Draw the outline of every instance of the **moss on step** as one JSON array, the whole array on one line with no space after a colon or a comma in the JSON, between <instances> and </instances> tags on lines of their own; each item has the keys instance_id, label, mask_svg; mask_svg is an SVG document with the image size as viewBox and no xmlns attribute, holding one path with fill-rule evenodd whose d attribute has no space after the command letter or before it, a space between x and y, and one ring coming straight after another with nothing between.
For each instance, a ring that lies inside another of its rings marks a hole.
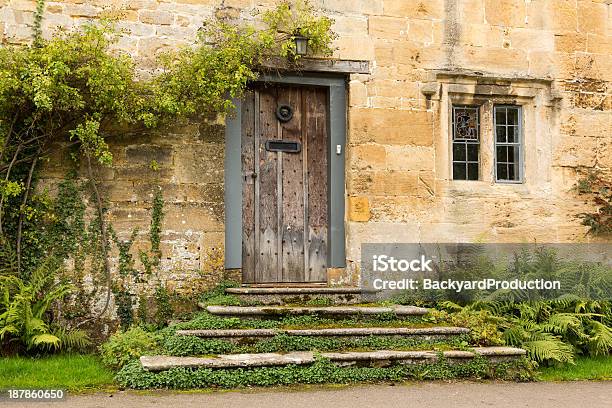
<instances>
[{"instance_id":1,"label":"moss on step","mask_svg":"<svg viewBox=\"0 0 612 408\"><path fill-rule=\"evenodd\" d=\"M157 373L146 371L138 361L127 364L118 373L116 379L122 386L137 389L167 388L172 389L187 389L216 387L231 388L250 386L262 386L333 383L338 384L360 382L400 381L411 379L422 380L442 380L464 378L487 379L497 379L527 381L533 379L534 365L524 358L511 362L494 364L480 356L467 363L461 364L451 364L443 358L434 364L412 365L396 365L384 368L370 367L340 367L325 359L319 359L313 364L306 366L291 365L282 367L268 367L245 369L196 369L176 368Z\"/></svg>"},{"instance_id":2,"label":"moss on step","mask_svg":"<svg viewBox=\"0 0 612 408\"><path fill-rule=\"evenodd\" d=\"M176 330L219 329L313 329L359 327L435 327L441 324L429 322L424 316L410 316L400 320L395 319L391 316L383 315L363 317L364 316L351 316L340 319L309 315L291 316L283 316L273 319L241 319L237 317L226 317L214 315L207 312L201 312L188 322L182 322L174 324L163 330L162 334L172 335Z\"/></svg>"},{"instance_id":3,"label":"moss on step","mask_svg":"<svg viewBox=\"0 0 612 408\"><path fill-rule=\"evenodd\" d=\"M310 351L365 351L389 349L398 350L438 350L442 351L454 349L464 350L468 348L469 335L460 335L450 339L438 339L426 340L417 338L390 336L370 336L359 338L345 338L302 336L292 336L284 334L279 334L273 337L259 340L247 339L237 344L227 340L201 338L193 336L174 336L167 339L164 344L165 354L175 356L194 356L210 354L264 353L275 352Z\"/></svg>"}]
</instances>

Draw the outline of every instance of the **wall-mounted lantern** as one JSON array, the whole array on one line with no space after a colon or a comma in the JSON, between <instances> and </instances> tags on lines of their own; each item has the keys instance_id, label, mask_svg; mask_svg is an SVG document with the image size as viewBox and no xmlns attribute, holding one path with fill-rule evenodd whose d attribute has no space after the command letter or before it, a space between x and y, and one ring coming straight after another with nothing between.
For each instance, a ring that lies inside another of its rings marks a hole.
<instances>
[{"instance_id":1,"label":"wall-mounted lantern","mask_svg":"<svg viewBox=\"0 0 612 408\"><path fill-rule=\"evenodd\" d=\"M294 42L295 42L295 46L296 54L301 56L305 56L307 53L308 49L308 45L309 39L301 34L302 33L298 30L293 36Z\"/></svg>"}]
</instances>

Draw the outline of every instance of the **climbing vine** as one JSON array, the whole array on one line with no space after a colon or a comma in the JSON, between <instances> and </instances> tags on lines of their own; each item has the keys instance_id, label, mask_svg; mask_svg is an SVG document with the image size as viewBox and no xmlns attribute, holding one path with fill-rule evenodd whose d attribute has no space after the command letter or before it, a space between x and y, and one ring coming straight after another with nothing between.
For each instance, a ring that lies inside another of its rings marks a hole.
<instances>
[{"instance_id":1,"label":"climbing vine","mask_svg":"<svg viewBox=\"0 0 612 408\"><path fill-rule=\"evenodd\" d=\"M112 145L123 129L142 131L178 121L214 117L232 110L232 98L239 97L267 59L280 56L296 63L300 56L295 53L295 35L308 36L310 52L328 56L333 51L331 44L335 36L331 30L332 20L318 14L308 1L282 2L274 9L259 15L260 23L231 24L215 18L204 24L192 46L165 53L159 60L159 69L146 78L137 78L135 62L130 55L111 51L122 36L112 21L101 20L70 31L60 32L51 39L42 38L42 25L45 0L37 0L34 16L32 45L0 45L0 240L15 250L15 270L25 277L45 258L52 256L71 264L72 281L78 282L77 301L86 307L62 310L63 316L81 319L79 325L92 320L83 316L103 289L106 293L99 317L107 311L113 291L122 323L126 326L133 318L133 307L137 302L135 285L143 281L143 274L155 276L159 268L161 253L160 245L163 216L163 198L161 189L154 191L149 237L150 251L139 250L136 260L130 250L139 232L134 232L126 241L119 238L109 223L104 191L99 185L99 169L113 164ZM68 158L75 169L58 186L37 186L41 164L50 158ZM158 286L158 320L167 315L168 294L165 287ZM117 280L112 282L109 255L114 245L118 253ZM83 284L86 273L93 277L90 283ZM158 170L158 163L151 162L151 170ZM142 265L142 272L135 265L137 259ZM139 306L139 315L146 314L144 308Z\"/></svg>"},{"instance_id":2,"label":"climbing vine","mask_svg":"<svg viewBox=\"0 0 612 408\"><path fill-rule=\"evenodd\" d=\"M40 46L42 42L42 24L45 4L45 0L36 0L36 8L33 14L33 22L32 26L33 36L33 45Z\"/></svg>"},{"instance_id":3,"label":"climbing vine","mask_svg":"<svg viewBox=\"0 0 612 408\"><path fill-rule=\"evenodd\" d=\"M578 194L583 196L595 206L595 210L590 212L585 212L577 214L578 218L582 219L582 224L589 227L589 234L596 235L612 234L612 180L601 171L592 169L586 170L580 170L581 176L578 181L576 187Z\"/></svg>"}]
</instances>

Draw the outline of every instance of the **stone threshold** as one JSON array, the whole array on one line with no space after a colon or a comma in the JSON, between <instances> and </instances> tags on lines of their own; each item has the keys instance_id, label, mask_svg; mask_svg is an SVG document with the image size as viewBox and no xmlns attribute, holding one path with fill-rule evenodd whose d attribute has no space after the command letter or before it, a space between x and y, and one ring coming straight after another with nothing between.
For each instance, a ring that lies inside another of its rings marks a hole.
<instances>
[{"instance_id":1,"label":"stone threshold","mask_svg":"<svg viewBox=\"0 0 612 408\"><path fill-rule=\"evenodd\" d=\"M362 289L357 287L297 287L286 286L288 287L240 287L228 288L224 291L229 294L248 295L290 295L319 294L360 294L366 292Z\"/></svg>"},{"instance_id":2,"label":"stone threshold","mask_svg":"<svg viewBox=\"0 0 612 408\"><path fill-rule=\"evenodd\" d=\"M362 352L332 352L316 354L312 352L264 353L220 355L210 358L159 356L141 356L140 361L144 369L153 372L163 371L175 368L210 368L223 369L299 365L313 364L318 356L328 359L341 366L347 366L364 363L375 364L378 368L395 364L429 364L437 362L441 355L452 363L460 363L467 362L479 355L484 357L493 362L511 361L526 355L525 350L511 347L481 347L469 351L453 350L439 353L434 351L407 351L385 350Z\"/></svg>"},{"instance_id":3,"label":"stone threshold","mask_svg":"<svg viewBox=\"0 0 612 408\"><path fill-rule=\"evenodd\" d=\"M438 327L420 328L390 327L339 328L317 329L240 329L198 330L177 330L175 335L182 336L193 336L207 338L243 338L272 337L277 335L300 336L323 337L349 337L382 336L452 336L470 333L469 329L461 327L452 327L436 326Z\"/></svg>"},{"instance_id":4,"label":"stone threshold","mask_svg":"<svg viewBox=\"0 0 612 408\"><path fill-rule=\"evenodd\" d=\"M286 306L208 306L200 304L201 307L205 307L208 312L215 315L249 317L269 317L291 315L319 315L348 316L367 315L371 316L388 313L394 313L397 317L406 316L420 316L428 313L429 309L413 306L406 306L398 305L386 307L352 306L307 307Z\"/></svg>"}]
</instances>

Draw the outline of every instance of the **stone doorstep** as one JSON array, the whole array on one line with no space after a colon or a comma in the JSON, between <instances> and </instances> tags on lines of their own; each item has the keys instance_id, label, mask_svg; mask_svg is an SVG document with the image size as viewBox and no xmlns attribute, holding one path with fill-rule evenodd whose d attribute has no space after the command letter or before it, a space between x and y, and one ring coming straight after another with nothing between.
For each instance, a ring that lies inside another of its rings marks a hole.
<instances>
[{"instance_id":1,"label":"stone doorstep","mask_svg":"<svg viewBox=\"0 0 612 408\"><path fill-rule=\"evenodd\" d=\"M427 328L368 327L360 328L340 328L318 329L291 329L287 330L277 329L252 329L220 330L177 330L175 335L182 336L193 336L207 338L234 338L271 337L282 334L292 336L335 337L346 337L351 336L355 337L376 335L377 336L451 336L470 333L470 329L459 327L448 327L439 326Z\"/></svg>"},{"instance_id":2,"label":"stone doorstep","mask_svg":"<svg viewBox=\"0 0 612 408\"><path fill-rule=\"evenodd\" d=\"M154 372L167 370L173 368L216 368L220 369L275 366L283 366L292 364L301 365L312 364L316 359L316 354L312 352L292 352L284 354L276 353L263 353L220 355L210 358L161 356L142 356L140 360L144 369ZM365 352L336 352L320 353L321 357L330 359L331 361L343 366L361 362L377 363L390 365L394 362L405 364L435 363L438 359L438 353L434 351L408 351L380 350ZM454 350L442 352L443 356L453 363L460 363L480 355L494 361L505 361L515 359L525 355L525 350L511 347L482 347L467 351Z\"/></svg>"},{"instance_id":3,"label":"stone doorstep","mask_svg":"<svg viewBox=\"0 0 612 408\"><path fill-rule=\"evenodd\" d=\"M370 293L370 292L357 287L235 287L233 288L228 288L224 291L229 294L248 295L303 295L310 294L314 295L319 294L353 294Z\"/></svg>"},{"instance_id":4,"label":"stone doorstep","mask_svg":"<svg viewBox=\"0 0 612 408\"><path fill-rule=\"evenodd\" d=\"M421 307L396 305L389 307L370 307L348 306L314 307L295 307L273 306L206 306L206 309L210 314L246 317L252 316L256 317L267 316L298 315L318 314L323 315L374 315L388 313L394 313L398 316L418 316L427 314L429 310Z\"/></svg>"}]
</instances>

